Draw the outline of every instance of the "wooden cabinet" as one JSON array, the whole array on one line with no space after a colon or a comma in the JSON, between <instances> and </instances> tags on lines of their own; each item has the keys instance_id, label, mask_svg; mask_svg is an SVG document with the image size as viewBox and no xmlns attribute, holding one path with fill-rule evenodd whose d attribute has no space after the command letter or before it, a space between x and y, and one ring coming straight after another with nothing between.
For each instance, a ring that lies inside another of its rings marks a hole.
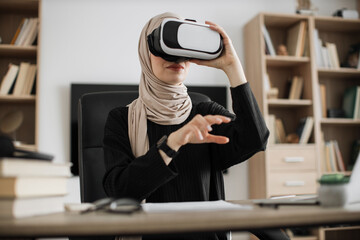
<instances>
[{"instance_id":1,"label":"wooden cabinet","mask_svg":"<svg viewBox=\"0 0 360 240\"><path fill-rule=\"evenodd\" d=\"M338 52L340 64L346 62L347 56L351 45L360 44L360 20L351 20L336 18L317 17L313 19L314 23L314 28L317 29L319 37L323 42L328 42L335 43ZM326 109L341 109L345 90L350 87L360 86L360 69L340 67L339 68L319 66L315 65L316 78L314 80L317 87L323 85L326 91ZM354 141L360 139L360 119L340 118L331 118L327 115L323 116L320 109L317 113L318 115L319 131L323 133L324 141L336 140L342 153L345 165L349 164L351 148ZM322 172L329 172L327 171L322 160L321 165Z\"/></svg>"},{"instance_id":2,"label":"wooden cabinet","mask_svg":"<svg viewBox=\"0 0 360 240\"><path fill-rule=\"evenodd\" d=\"M1 82L8 69L10 63L18 65L22 62L27 62L33 64L37 64L37 58L38 48L36 45L26 46L18 46L10 44L23 18L38 18L39 12L39 0L18 0L14 1L8 0L0 0L0 35L1 39L0 50L0 80ZM11 94L5 95L0 95L0 124L3 123L9 114L16 111L21 112L23 119L21 124L16 131L7 134L19 143L21 147L28 149L36 149L37 144L36 127L37 97L36 92L30 95L19 96L15 96Z\"/></svg>"},{"instance_id":3,"label":"wooden cabinet","mask_svg":"<svg viewBox=\"0 0 360 240\"><path fill-rule=\"evenodd\" d=\"M283 14L260 13L248 22L244 27L245 57L245 67L248 80L253 90L265 119L273 118L282 120L286 134L296 133L301 119L311 116L314 122L313 128L309 140L304 144L277 142L272 141L271 137L266 151L255 156L249 161L249 182L250 198L266 198L279 195L294 194L315 194L317 187L316 180L323 174L328 172L325 166L325 143L336 139L345 164L349 164L352 144L360 138L360 119L340 118L329 118L322 110L341 109L345 90L350 87L360 86L360 69L347 67L325 67L318 62L319 53L316 48L319 47L317 38L321 40L324 47L327 43L334 43L337 49L339 64L346 62L350 47L356 44L360 44L360 20L353 20L330 17L319 17ZM306 28L304 42L305 49L299 54L295 56L290 54L284 56L271 52L266 42L265 28L275 50L281 45L287 45L290 29L299 24L304 21ZM294 76L300 76L303 80L303 88L301 97L297 99L289 99L289 80ZM267 91L269 85L277 90L277 98L269 97ZM272 124L268 123L269 130L275 135L275 129ZM325 89L325 98L322 98L321 89ZM306 177L306 181L301 180L302 176Z\"/></svg>"},{"instance_id":4,"label":"wooden cabinet","mask_svg":"<svg viewBox=\"0 0 360 240\"><path fill-rule=\"evenodd\" d=\"M311 52L297 56L272 56L265 54L265 42L262 27L265 26L276 50L277 45L286 44L290 28L302 21L306 23L306 33L304 41L309 45L310 41L309 31L313 24L308 17L296 15L259 14L244 27L245 45L245 65L247 77L256 97L264 117L274 116L282 121L286 133L295 133L302 119L309 116L316 119L314 104L314 72L312 66ZM316 181L318 174L318 165L316 159L317 148L316 139L316 131L312 131L309 141L305 144L294 144L270 142L266 151L255 156L249 162L249 180L250 198L267 198L273 196L292 194L314 194L316 190ZM303 80L303 88L302 97L298 99L289 99L289 80L294 76L301 76ZM272 87L278 89L278 97L269 99L265 88L267 75L270 80ZM269 127L270 131L274 134L274 129Z\"/></svg>"},{"instance_id":5,"label":"wooden cabinet","mask_svg":"<svg viewBox=\"0 0 360 240\"><path fill-rule=\"evenodd\" d=\"M317 62L316 37L320 38L323 44L327 42L334 43L337 47L339 62L345 62L350 46L360 42L360 20L349 20L338 18L264 13L260 13L248 22L244 27L245 57L245 66L247 77L263 114L267 120L271 115L283 121L286 133L294 133L298 127L300 119L310 115L314 121L313 131L307 144L282 143L270 141L265 152L260 152L249 160L249 198L267 198L275 196L297 194L316 194L318 186L317 181L321 175L328 172L324 166L325 151L324 147L326 141L337 140L345 165L348 165L351 153L351 146L354 141L360 139L360 119L340 118L330 118L323 113L324 105L321 97L320 88L326 89L326 109L341 109L344 92L347 88L360 85L360 69L340 67L323 67ZM266 42L263 32L263 26L265 26L276 51L276 47L287 42L289 29L301 21L305 21L307 28L305 39L307 43L307 49L302 56L288 56L270 55L266 47ZM310 237L296 237L292 239L336 239L346 236L353 238L359 235L359 226L345 227L334 227L316 228ZM298 99L289 99L289 78L295 75L301 76L304 81L302 98ZM270 98L267 94L268 78L272 87L278 90L277 98ZM268 126L270 130L274 135L274 127Z\"/></svg>"}]
</instances>

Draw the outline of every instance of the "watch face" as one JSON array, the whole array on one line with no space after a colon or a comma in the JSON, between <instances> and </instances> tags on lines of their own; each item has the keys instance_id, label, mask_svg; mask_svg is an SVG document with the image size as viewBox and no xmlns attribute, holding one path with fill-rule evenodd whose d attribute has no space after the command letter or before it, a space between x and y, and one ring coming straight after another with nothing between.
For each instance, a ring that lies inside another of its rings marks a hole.
<instances>
[{"instance_id":1,"label":"watch face","mask_svg":"<svg viewBox=\"0 0 360 240\"><path fill-rule=\"evenodd\" d=\"M162 137L161 138L157 143L157 146L158 148L165 143L166 145L167 140L167 136L165 135Z\"/></svg>"}]
</instances>

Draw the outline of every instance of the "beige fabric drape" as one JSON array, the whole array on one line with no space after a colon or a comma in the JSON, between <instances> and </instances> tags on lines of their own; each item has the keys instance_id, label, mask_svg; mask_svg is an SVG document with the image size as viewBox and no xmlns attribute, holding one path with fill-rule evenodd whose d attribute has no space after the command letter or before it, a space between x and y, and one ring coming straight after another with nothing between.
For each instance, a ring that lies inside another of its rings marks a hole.
<instances>
[{"instance_id":1,"label":"beige fabric drape","mask_svg":"<svg viewBox=\"0 0 360 240\"><path fill-rule=\"evenodd\" d=\"M148 119L158 124L167 125L179 124L186 120L190 113L192 106L191 100L188 95L186 86L184 84L176 85L170 85L162 81L155 76L152 70L150 59L150 54L147 42L147 37L153 30L159 26L164 18L176 18L180 19L180 17L172 13L165 13L152 17L144 27L140 35L138 51L142 72L139 87L139 97L129 105L128 121L129 135L130 142L133 154L137 157L144 155L149 150L149 142L147 134L147 119Z\"/></svg>"},{"instance_id":2,"label":"beige fabric drape","mask_svg":"<svg viewBox=\"0 0 360 240\"><path fill-rule=\"evenodd\" d=\"M150 59L150 54L147 42L147 37L153 30L159 26L164 18L176 18L180 19L180 17L172 13L165 13L156 16L149 20L142 30L139 41L138 53L142 71L139 87L139 97L129 105L128 121L129 135L130 142L133 154L136 158L143 155L149 150L149 142L147 134L147 119L162 125L179 124L186 120L190 113L192 106L191 100L187 92L187 88L182 83L179 85L170 85L163 82L155 76L152 70ZM141 236L127 237L117 236L115 240L141 240Z\"/></svg>"}]
</instances>

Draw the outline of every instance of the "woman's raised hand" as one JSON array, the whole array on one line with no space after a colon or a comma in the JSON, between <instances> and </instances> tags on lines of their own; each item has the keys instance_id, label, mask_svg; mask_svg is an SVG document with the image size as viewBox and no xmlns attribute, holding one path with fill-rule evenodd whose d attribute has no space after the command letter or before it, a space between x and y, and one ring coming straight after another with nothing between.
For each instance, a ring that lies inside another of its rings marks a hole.
<instances>
[{"instance_id":1,"label":"woman's raised hand","mask_svg":"<svg viewBox=\"0 0 360 240\"><path fill-rule=\"evenodd\" d=\"M210 133L212 130L212 125L217 124L217 125L230 122L231 120L230 118L220 115L209 115L203 116L198 114L188 123L181 128L174 132L169 135L168 140L168 145L175 150L178 150L180 147L189 143L210 143L225 144L229 142L229 140L227 137L223 136L214 135Z\"/></svg>"},{"instance_id":2,"label":"woman's raised hand","mask_svg":"<svg viewBox=\"0 0 360 240\"><path fill-rule=\"evenodd\" d=\"M230 83L233 88L241 84L246 83L246 78L240 61L236 52L234 48L231 40L223 28L216 24L209 21L204 22L209 25L211 30L217 31L221 35L223 39L224 49L222 53L218 58L211 60L207 60L191 59L190 62L200 65L217 68L223 70L229 78Z\"/></svg>"}]
</instances>

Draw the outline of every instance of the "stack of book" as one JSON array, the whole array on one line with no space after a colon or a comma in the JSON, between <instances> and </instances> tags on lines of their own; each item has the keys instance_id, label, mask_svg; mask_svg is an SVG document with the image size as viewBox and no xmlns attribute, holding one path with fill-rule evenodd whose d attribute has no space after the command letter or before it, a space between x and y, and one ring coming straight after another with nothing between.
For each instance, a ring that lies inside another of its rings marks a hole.
<instances>
[{"instance_id":1,"label":"stack of book","mask_svg":"<svg viewBox=\"0 0 360 240\"><path fill-rule=\"evenodd\" d=\"M325 146L324 153L325 151L323 162L323 171L328 173L335 172L342 172L346 171L346 167L340 149L336 140L330 140L332 141L327 141L326 140L324 148Z\"/></svg>"},{"instance_id":2,"label":"stack of book","mask_svg":"<svg viewBox=\"0 0 360 240\"><path fill-rule=\"evenodd\" d=\"M34 93L34 89L37 69L36 64L32 64L27 62L21 62L19 66L15 64L9 64L8 70L1 82L0 89L0 95L7 95L11 94L17 96L25 96Z\"/></svg>"},{"instance_id":3,"label":"stack of book","mask_svg":"<svg viewBox=\"0 0 360 240\"><path fill-rule=\"evenodd\" d=\"M319 38L319 34L317 29L314 29L314 35L313 33L315 49L315 53L317 65L318 67L329 68L340 68L340 63L337 49L336 44L328 42L324 42Z\"/></svg>"},{"instance_id":4,"label":"stack of book","mask_svg":"<svg viewBox=\"0 0 360 240\"><path fill-rule=\"evenodd\" d=\"M64 207L63 199L67 192L67 183L68 179L71 175L70 170L70 164L60 164L42 160L15 158L0 158L0 218L18 218L53 213L63 211Z\"/></svg>"},{"instance_id":5,"label":"stack of book","mask_svg":"<svg viewBox=\"0 0 360 240\"><path fill-rule=\"evenodd\" d=\"M299 142L300 144L304 144L308 143L313 129L314 124L314 120L312 116L306 116L308 117L301 118L297 129L297 134L299 137Z\"/></svg>"},{"instance_id":6,"label":"stack of book","mask_svg":"<svg viewBox=\"0 0 360 240\"><path fill-rule=\"evenodd\" d=\"M291 99L301 99L303 90L304 81L302 77L300 76L293 76L292 80L291 78L290 91L289 89L289 94L288 98Z\"/></svg>"},{"instance_id":7,"label":"stack of book","mask_svg":"<svg viewBox=\"0 0 360 240\"><path fill-rule=\"evenodd\" d=\"M20 24L17 29L16 33L15 33L11 42L12 45L23 46L31 46L35 41L37 37L38 33L39 26L39 22L38 18L23 18Z\"/></svg>"}]
</instances>

